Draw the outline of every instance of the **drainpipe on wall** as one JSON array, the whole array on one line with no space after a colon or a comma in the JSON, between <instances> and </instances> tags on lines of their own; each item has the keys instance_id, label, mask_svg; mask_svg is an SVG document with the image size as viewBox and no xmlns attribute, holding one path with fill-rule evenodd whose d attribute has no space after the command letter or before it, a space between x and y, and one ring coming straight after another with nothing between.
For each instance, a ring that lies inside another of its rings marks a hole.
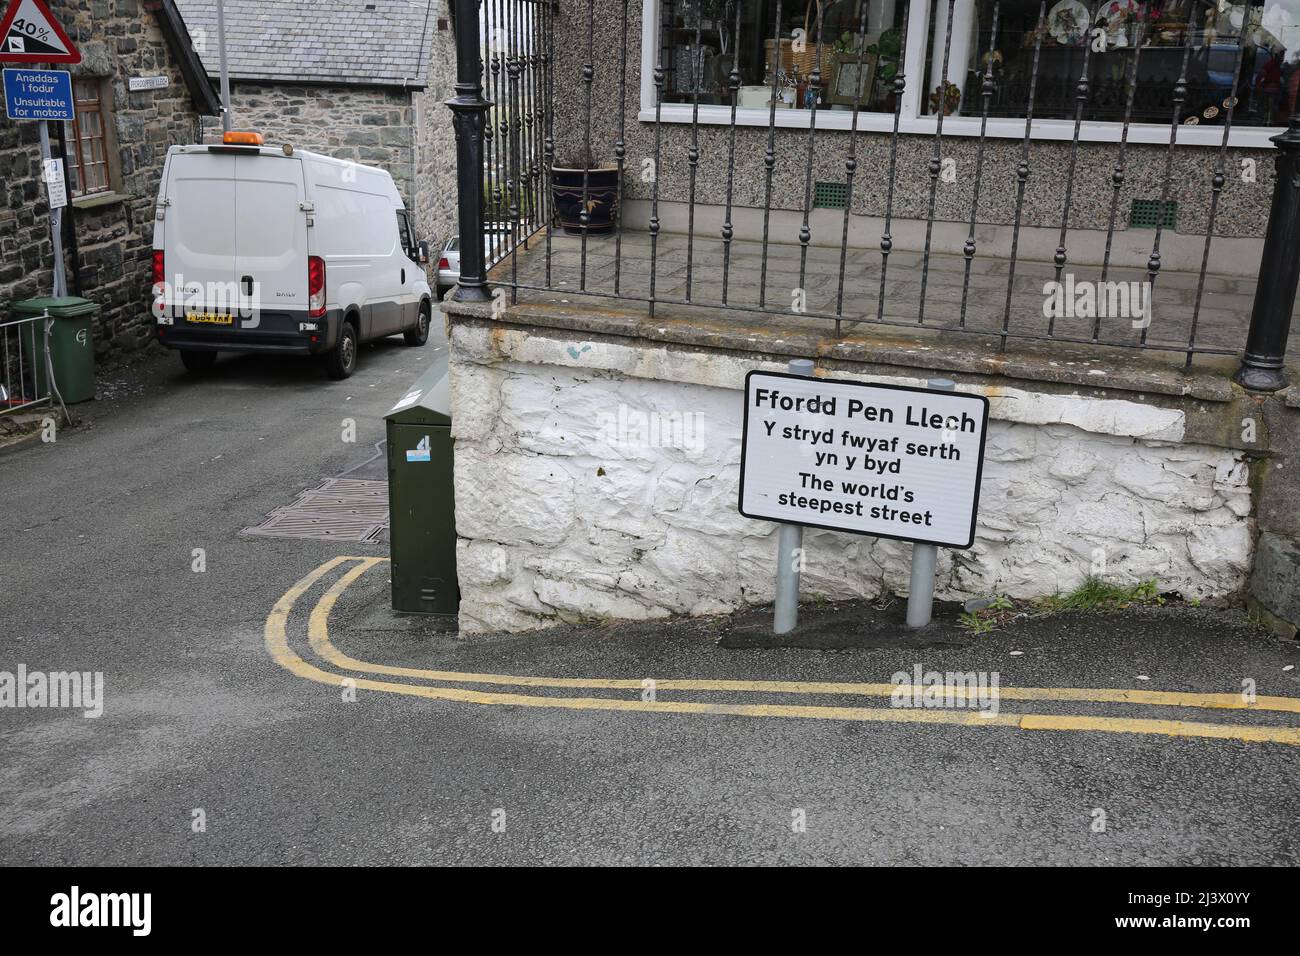
<instances>
[{"instance_id":1,"label":"drainpipe on wall","mask_svg":"<svg viewBox=\"0 0 1300 956\"><path fill-rule=\"evenodd\" d=\"M229 132L232 128L232 117L230 87L227 57L223 0L216 0L219 56L221 104L223 132Z\"/></svg>"},{"instance_id":2,"label":"drainpipe on wall","mask_svg":"<svg viewBox=\"0 0 1300 956\"><path fill-rule=\"evenodd\" d=\"M421 131L421 114L417 91L409 87L409 77L402 79L402 88L408 97L408 105L411 111L411 130L412 136L410 148L409 171L409 198L411 207L408 211L413 220L419 210L419 146Z\"/></svg>"},{"instance_id":3,"label":"drainpipe on wall","mask_svg":"<svg viewBox=\"0 0 1300 956\"><path fill-rule=\"evenodd\" d=\"M63 223L69 248L72 277L72 291L77 296L82 296L82 286L79 257L79 250L75 217L75 205L70 201L64 210ZM65 127L65 122L55 122L58 149L66 177L69 166Z\"/></svg>"}]
</instances>

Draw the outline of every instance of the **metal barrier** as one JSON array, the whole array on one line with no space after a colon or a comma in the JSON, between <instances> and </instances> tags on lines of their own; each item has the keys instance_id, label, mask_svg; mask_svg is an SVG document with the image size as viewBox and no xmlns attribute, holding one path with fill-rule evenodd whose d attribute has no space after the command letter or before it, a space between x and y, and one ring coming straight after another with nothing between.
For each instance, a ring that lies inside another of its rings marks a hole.
<instances>
[{"instance_id":1,"label":"metal barrier","mask_svg":"<svg viewBox=\"0 0 1300 956\"><path fill-rule=\"evenodd\" d=\"M0 415L17 411L50 401L51 397L50 385L52 378L49 367L48 342L45 327L48 316L42 315L0 323Z\"/></svg>"}]
</instances>

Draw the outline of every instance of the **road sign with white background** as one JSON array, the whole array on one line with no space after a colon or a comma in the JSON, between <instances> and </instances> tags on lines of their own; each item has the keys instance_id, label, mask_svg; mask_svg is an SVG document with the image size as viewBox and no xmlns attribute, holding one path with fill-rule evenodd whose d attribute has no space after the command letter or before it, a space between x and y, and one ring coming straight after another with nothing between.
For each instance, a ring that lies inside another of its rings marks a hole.
<instances>
[{"instance_id":1,"label":"road sign with white background","mask_svg":"<svg viewBox=\"0 0 1300 956\"><path fill-rule=\"evenodd\" d=\"M72 82L70 74L64 71L6 68L3 72L6 113L9 119L25 121L73 121L75 113Z\"/></svg>"},{"instance_id":2,"label":"road sign with white background","mask_svg":"<svg viewBox=\"0 0 1300 956\"><path fill-rule=\"evenodd\" d=\"M11 0L0 20L0 61L39 63L79 63L81 55L59 23L42 0Z\"/></svg>"},{"instance_id":3,"label":"road sign with white background","mask_svg":"<svg viewBox=\"0 0 1300 956\"><path fill-rule=\"evenodd\" d=\"M875 385L755 371L746 377L739 511L747 517L965 549L974 541L989 405L984 396L898 386Z\"/></svg>"}]
</instances>

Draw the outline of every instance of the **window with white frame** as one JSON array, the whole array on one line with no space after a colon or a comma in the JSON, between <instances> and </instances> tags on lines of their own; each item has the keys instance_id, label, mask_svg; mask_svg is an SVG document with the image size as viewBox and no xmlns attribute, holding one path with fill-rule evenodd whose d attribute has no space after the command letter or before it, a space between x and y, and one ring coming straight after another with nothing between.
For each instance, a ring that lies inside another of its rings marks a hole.
<instances>
[{"instance_id":1,"label":"window with white frame","mask_svg":"<svg viewBox=\"0 0 1300 956\"><path fill-rule=\"evenodd\" d=\"M659 17L665 103L701 103L709 105L731 105L730 72L737 66L740 79L739 106L767 109L775 85L780 108L808 108L813 69L820 68L824 86L822 107L841 110L858 109L875 112L893 112L893 78L899 61L903 0L871 0L865 37L859 35L859 0L691 0L659 0ZM859 59L863 64L857 90L849 74L858 74Z\"/></svg>"},{"instance_id":2,"label":"window with white frame","mask_svg":"<svg viewBox=\"0 0 1300 956\"><path fill-rule=\"evenodd\" d=\"M807 126L816 100L818 128L850 128L856 108L859 129L891 130L897 105L902 132L931 132L942 109L945 134L978 135L984 108L981 91L985 74L990 73L989 136L1022 136L1032 87L1035 137L1065 139L1072 137L1080 77L1086 73L1090 85L1081 116L1083 140L1117 141L1127 112L1132 142L1167 142L1176 82L1186 63L1186 95L1178 110L1179 143L1218 143L1229 106L1233 106L1232 145L1263 147L1296 108L1300 74L1300 0L1234 3L1224 0L716 0L714 0L645 0L642 120L653 118L656 102L653 72L657 62L664 70L662 120L688 122L697 110L702 123L731 122L731 71L738 72L737 123L767 124L775 89L778 126ZM896 101L893 80L902 60L907 89ZM820 97L809 82L815 66L823 75Z\"/></svg>"}]
</instances>

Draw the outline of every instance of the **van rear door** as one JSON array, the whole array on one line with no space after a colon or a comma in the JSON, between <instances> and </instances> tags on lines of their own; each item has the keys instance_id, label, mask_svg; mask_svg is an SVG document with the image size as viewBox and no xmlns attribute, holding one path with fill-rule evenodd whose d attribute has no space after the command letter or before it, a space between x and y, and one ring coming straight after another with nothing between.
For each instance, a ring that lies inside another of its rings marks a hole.
<instances>
[{"instance_id":1,"label":"van rear door","mask_svg":"<svg viewBox=\"0 0 1300 956\"><path fill-rule=\"evenodd\" d=\"M266 313L284 312L303 313L297 318L305 318L308 307L308 246L302 161L298 159L269 154L238 155L235 167L236 206L239 211L235 247L235 276L244 295L254 295L254 306Z\"/></svg>"},{"instance_id":2,"label":"van rear door","mask_svg":"<svg viewBox=\"0 0 1300 956\"><path fill-rule=\"evenodd\" d=\"M171 286L170 305L185 306L187 312L219 309L224 303L236 280L234 257L236 215L235 155L204 152L180 152L169 159L163 239L167 283Z\"/></svg>"}]
</instances>

